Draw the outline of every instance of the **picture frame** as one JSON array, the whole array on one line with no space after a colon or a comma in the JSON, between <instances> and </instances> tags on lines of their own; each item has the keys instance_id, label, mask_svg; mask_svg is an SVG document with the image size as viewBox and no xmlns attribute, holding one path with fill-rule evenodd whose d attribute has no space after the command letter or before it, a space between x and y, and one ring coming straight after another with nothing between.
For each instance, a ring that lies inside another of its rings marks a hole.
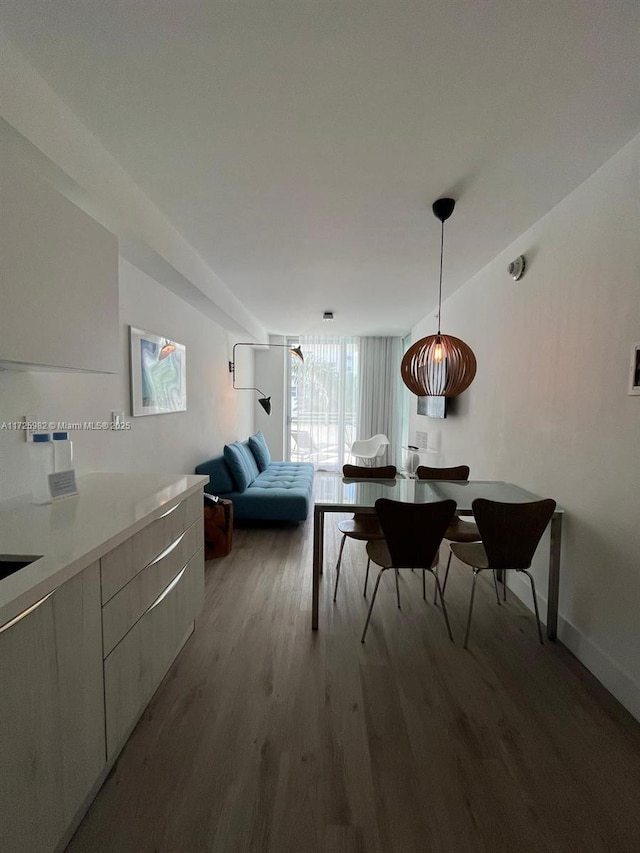
<instances>
[{"instance_id":1,"label":"picture frame","mask_svg":"<svg viewBox=\"0 0 640 853\"><path fill-rule=\"evenodd\" d=\"M629 387L628 394L633 395L640 396L640 343L637 343L632 346L629 375Z\"/></svg>"},{"instance_id":2,"label":"picture frame","mask_svg":"<svg viewBox=\"0 0 640 853\"><path fill-rule=\"evenodd\" d=\"M135 417L179 412L186 411L186 347L172 339L130 326L130 369L131 415Z\"/></svg>"}]
</instances>

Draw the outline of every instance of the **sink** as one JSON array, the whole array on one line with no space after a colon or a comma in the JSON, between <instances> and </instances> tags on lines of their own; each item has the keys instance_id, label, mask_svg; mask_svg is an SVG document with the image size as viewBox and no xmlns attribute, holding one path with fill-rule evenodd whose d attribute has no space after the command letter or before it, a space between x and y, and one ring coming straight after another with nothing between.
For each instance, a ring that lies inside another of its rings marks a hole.
<instances>
[{"instance_id":1,"label":"sink","mask_svg":"<svg viewBox=\"0 0 640 853\"><path fill-rule=\"evenodd\" d=\"M5 578L34 562L39 559L43 555L14 555L0 554L0 580Z\"/></svg>"}]
</instances>

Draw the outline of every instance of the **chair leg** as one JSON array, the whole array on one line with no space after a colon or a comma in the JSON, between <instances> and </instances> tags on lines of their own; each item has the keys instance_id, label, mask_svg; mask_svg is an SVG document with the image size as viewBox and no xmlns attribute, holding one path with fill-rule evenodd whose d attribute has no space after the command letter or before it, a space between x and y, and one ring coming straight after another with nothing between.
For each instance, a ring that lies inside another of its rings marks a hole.
<instances>
[{"instance_id":1,"label":"chair leg","mask_svg":"<svg viewBox=\"0 0 640 853\"><path fill-rule=\"evenodd\" d=\"M434 598L433 603L437 606L438 591L439 587L438 582L438 570L439 566L437 564L434 571L434 575L436 579L436 584L434 588ZM426 601L425 588L425 580L426 570L423 569L423 597Z\"/></svg>"},{"instance_id":2,"label":"chair leg","mask_svg":"<svg viewBox=\"0 0 640 853\"><path fill-rule=\"evenodd\" d=\"M473 577L472 588L469 607L466 630L464 644L464 648L467 649L468 647L468 642L470 631L471 622L476 582L479 569L474 568L473 573Z\"/></svg>"},{"instance_id":3,"label":"chair leg","mask_svg":"<svg viewBox=\"0 0 640 853\"><path fill-rule=\"evenodd\" d=\"M443 582L440 589L437 585L434 590L434 603L437 607L437 597L439 592L443 596L446 588L452 555L452 551L450 549L446 568ZM438 566L436 566L435 574L438 579Z\"/></svg>"},{"instance_id":4,"label":"chair leg","mask_svg":"<svg viewBox=\"0 0 640 853\"><path fill-rule=\"evenodd\" d=\"M338 585L340 574L341 561L344 547L346 540L346 534L344 534L342 538L339 554L336 566L336 579L335 584L333 601L336 601Z\"/></svg>"},{"instance_id":5,"label":"chair leg","mask_svg":"<svg viewBox=\"0 0 640 853\"><path fill-rule=\"evenodd\" d=\"M363 632L361 639L361 643L364 643L366 634L369 624L373 607L374 605L381 577L385 569L381 568L378 574L374 588L374 591L371 602L368 612Z\"/></svg>"},{"instance_id":6,"label":"chair leg","mask_svg":"<svg viewBox=\"0 0 640 853\"><path fill-rule=\"evenodd\" d=\"M539 638L540 643L544 645L543 636L541 628L537 599L535 584L533 576L526 570L521 570L529 577L531 584L534 604L534 608L537 622L537 626Z\"/></svg>"},{"instance_id":7,"label":"chair leg","mask_svg":"<svg viewBox=\"0 0 640 853\"><path fill-rule=\"evenodd\" d=\"M507 597L507 570L505 569L502 574L503 590L503 599L506 603Z\"/></svg>"},{"instance_id":8,"label":"chair leg","mask_svg":"<svg viewBox=\"0 0 640 853\"><path fill-rule=\"evenodd\" d=\"M397 599L397 605L398 609L401 609L400 599L399 584L399 570L395 568L395 579Z\"/></svg>"},{"instance_id":9,"label":"chair leg","mask_svg":"<svg viewBox=\"0 0 640 853\"><path fill-rule=\"evenodd\" d=\"M450 549L446 568L444 580L442 586L442 593L444 594L447 584L450 567L453 552Z\"/></svg>"},{"instance_id":10,"label":"chair leg","mask_svg":"<svg viewBox=\"0 0 640 853\"><path fill-rule=\"evenodd\" d=\"M364 590L363 595L366 598L369 573L370 565L371 560L368 557L367 564L365 578Z\"/></svg>"},{"instance_id":11,"label":"chair leg","mask_svg":"<svg viewBox=\"0 0 640 853\"><path fill-rule=\"evenodd\" d=\"M440 586L439 580L436 573L434 571L435 582L436 586L436 590L440 596L440 600L442 604L442 608L445 621L450 640L454 643L454 640L451 629L442 590Z\"/></svg>"},{"instance_id":12,"label":"chair leg","mask_svg":"<svg viewBox=\"0 0 640 853\"><path fill-rule=\"evenodd\" d=\"M501 607L501 604L498 587L496 575L496 571L492 571L494 587L496 595L497 604Z\"/></svg>"}]
</instances>

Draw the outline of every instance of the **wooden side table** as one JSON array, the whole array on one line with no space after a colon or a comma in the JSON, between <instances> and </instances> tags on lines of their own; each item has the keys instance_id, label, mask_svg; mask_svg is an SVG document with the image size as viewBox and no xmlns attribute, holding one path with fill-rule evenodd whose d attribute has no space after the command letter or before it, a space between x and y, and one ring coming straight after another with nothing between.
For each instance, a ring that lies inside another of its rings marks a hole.
<instances>
[{"instance_id":1,"label":"wooden side table","mask_svg":"<svg viewBox=\"0 0 640 853\"><path fill-rule=\"evenodd\" d=\"M230 553L232 548L233 530L233 504L231 500L222 498L215 501L205 494L204 499L204 528L205 550L205 560L226 556Z\"/></svg>"}]
</instances>

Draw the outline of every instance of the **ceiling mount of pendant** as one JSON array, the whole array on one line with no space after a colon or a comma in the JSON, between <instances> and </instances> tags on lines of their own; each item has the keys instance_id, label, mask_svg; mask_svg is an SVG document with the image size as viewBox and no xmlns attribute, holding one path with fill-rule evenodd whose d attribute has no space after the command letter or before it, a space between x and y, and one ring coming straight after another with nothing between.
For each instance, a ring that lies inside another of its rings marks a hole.
<instances>
[{"instance_id":1,"label":"ceiling mount of pendant","mask_svg":"<svg viewBox=\"0 0 640 853\"><path fill-rule=\"evenodd\" d=\"M450 198L442 198L435 201L432 205L432 209L434 216L442 222L446 221L452 214L456 203L454 199Z\"/></svg>"}]
</instances>

